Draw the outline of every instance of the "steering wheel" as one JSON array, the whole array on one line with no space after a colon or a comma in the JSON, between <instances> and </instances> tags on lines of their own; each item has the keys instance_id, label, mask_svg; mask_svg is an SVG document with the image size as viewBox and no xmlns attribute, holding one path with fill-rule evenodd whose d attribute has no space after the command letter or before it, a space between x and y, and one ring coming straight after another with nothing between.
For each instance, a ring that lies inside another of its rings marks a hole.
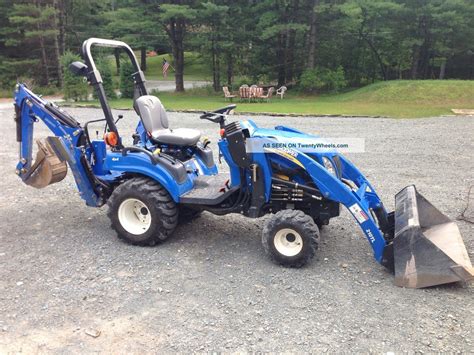
<instances>
[{"instance_id":1,"label":"steering wheel","mask_svg":"<svg viewBox=\"0 0 474 355\"><path fill-rule=\"evenodd\" d=\"M236 108L236 104L232 104L222 108L220 108L214 111L210 112L204 112L200 117L200 119L206 119L211 121L211 122L223 124L225 118L230 112L231 111Z\"/></svg>"}]
</instances>

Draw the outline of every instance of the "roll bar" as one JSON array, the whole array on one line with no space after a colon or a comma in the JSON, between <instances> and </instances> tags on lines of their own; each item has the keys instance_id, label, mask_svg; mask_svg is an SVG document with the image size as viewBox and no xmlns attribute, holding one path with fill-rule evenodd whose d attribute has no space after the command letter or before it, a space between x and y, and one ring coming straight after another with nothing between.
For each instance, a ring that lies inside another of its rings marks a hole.
<instances>
[{"instance_id":1,"label":"roll bar","mask_svg":"<svg viewBox=\"0 0 474 355\"><path fill-rule=\"evenodd\" d=\"M123 148L120 138L105 92L102 79L100 73L97 69L91 51L93 46L116 48L123 49L127 54L135 70L132 76L135 86L138 90L140 96L147 95L147 91L145 85L145 77L140 67L133 51L128 44L121 41L96 38L89 38L82 43L81 54L88 68L87 78L95 89L105 116L110 131L116 133L119 139L119 144L118 148Z\"/></svg>"}]
</instances>

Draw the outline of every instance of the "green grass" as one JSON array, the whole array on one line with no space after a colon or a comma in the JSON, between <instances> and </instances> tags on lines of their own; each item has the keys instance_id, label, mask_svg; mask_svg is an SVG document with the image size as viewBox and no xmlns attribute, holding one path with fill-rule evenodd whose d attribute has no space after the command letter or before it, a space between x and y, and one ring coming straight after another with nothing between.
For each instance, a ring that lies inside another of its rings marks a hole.
<instances>
[{"instance_id":1,"label":"green grass","mask_svg":"<svg viewBox=\"0 0 474 355\"><path fill-rule=\"evenodd\" d=\"M238 99L234 101L238 105L237 112L265 112L282 114L289 113L297 114L320 115L330 114L337 115L353 115L384 116L398 118L430 117L451 114L451 108L469 108L474 109L474 81L447 80L445 81L394 81L377 83L366 87L341 94L316 96L289 94L282 100L274 97L270 103L240 103ZM210 94L204 89L198 89L180 93L173 93L163 92L158 95L167 109L176 110L194 109L199 110L211 110L228 104L220 94ZM131 100L125 99L111 100L112 108L131 108Z\"/></svg>"},{"instance_id":2,"label":"green grass","mask_svg":"<svg viewBox=\"0 0 474 355\"><path fill-rule=\"evenodd\" d=\"M209 64L205 62L205 59L201 58L197 53L191 52L184 52L185 59L184 80L203 80L207 81L212 80L212 73ZM166 78L163 77L162 72L162 67L163 59L166 59L173 66L171 53L147 58L147 70L145 71L145 75L148 80L156 80L175 81L174 71L171 67ZM115 60L112 55L110 58L110 62L114 75L114 80L118 85L119 78L116 72ZM140 61L140 54L136 52L137 60Z\"/></svg>"},{"instance_id":3,"label":"green grass","mask_svg":"<svg viewBox=\"0 0 474 355\"><path fill-rule=\"evenodd\" d=\"M184 76L185 80L212 80L212 74L209 65L206 65L205 60L201 58L195 53L189 52L185 52L185 63ZM167 80L174 81L174 71L171 67L168 73L167 79L164 79L162 73L162 63L164 57L168 62L172 63L171 56L166 54L148 58L147 63L147 69L145 73L146 77L150 79L161 80Z\"/></svg>"}]
</instances>

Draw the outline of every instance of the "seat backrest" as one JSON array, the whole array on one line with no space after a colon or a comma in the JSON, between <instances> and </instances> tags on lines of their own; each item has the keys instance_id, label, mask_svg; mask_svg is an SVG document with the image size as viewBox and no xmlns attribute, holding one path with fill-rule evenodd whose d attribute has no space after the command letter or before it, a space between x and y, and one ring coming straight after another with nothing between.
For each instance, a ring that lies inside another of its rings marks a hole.
<instances>
[{"instance_id":1,"label":"seat backrest","mask_svg":"<svg viewBox=\"0 0 474 355\"><path fill-rule=\"evenodd\" d=\"M136 107L139 115L146 130L151 133L158 130L163 129L168 129L169 125L167 115L165 110L160 100L155 96L149 95L145 95L138 98L135 102Z\"/></svg>"},{"instance_id":2,"label":"seat backrest","mask_svg":"<svg viewBox=\"0 0 474 355\"><path fill-rule=\"evenodd\" d=\"M239 89L239 91L241 98L249 98L250 94L250 90L248 86L246 88L245 86L241 86Z\"/></svg>"},{"instance_id":3,"label":"seat backrest","mask_svg":"<svg viewBox=\"0 0 474 355\"><path fill-rule=\"evenodd\" d=\"M227 86L223 86L223 91L225 95L226 96L230 96L230 92Z\"/></svg>"}]
</instances>

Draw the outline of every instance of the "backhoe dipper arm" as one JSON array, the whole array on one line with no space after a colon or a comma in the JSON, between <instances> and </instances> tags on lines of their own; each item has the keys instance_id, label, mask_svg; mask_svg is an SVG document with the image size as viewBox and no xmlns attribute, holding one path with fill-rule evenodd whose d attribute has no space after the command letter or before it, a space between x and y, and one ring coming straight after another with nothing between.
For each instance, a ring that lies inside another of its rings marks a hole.
<instances>
[{"instance_id":1,"label":"backhoe dipper arm","mask_svg":"<svg viewBox=\"0 0 474 355\"><path fill-rule=\"evenodd\" d=\"M39 97L32 92L23 84L17 84L15 91L15 109L16 115L15 119L17 126L17 140L20 145L19 151L20 159L17 165L16 172L25 183L34 172L32 168L33 162L32 156L33 148L33 141L34 123L41 121L53 132L55 137L49 137L48 139L55 154L61 161L66 161L72 171L81 196L89 206L98 206L102 204L99 194L94 184L94 178L89 168L84 146L79 142L83 135L83 130L79 123L73 118Z\"/></svg>"},{"instance_id":2,"label":"backhoe dipper arm","mask_svg":"<svg viewBox=\"0 0 474 355\"><path fill-rule=\"evenodd\" d=\"M110 131L113 132L120 138L105 92L101 76L95 64L91 51L93 46L116 48L123 49L128 55L136 72L132 75L135 85L139 92L140 96L148 94L145 85L145 78L132 49L125 43L120 41L95 38L91 38L83 42L82 49L82 56L88 67L88 72L87 77L91 84L95 89L105 116ZM119 138L119 148L122 148Z\"/></svg>"}]
</instances>

